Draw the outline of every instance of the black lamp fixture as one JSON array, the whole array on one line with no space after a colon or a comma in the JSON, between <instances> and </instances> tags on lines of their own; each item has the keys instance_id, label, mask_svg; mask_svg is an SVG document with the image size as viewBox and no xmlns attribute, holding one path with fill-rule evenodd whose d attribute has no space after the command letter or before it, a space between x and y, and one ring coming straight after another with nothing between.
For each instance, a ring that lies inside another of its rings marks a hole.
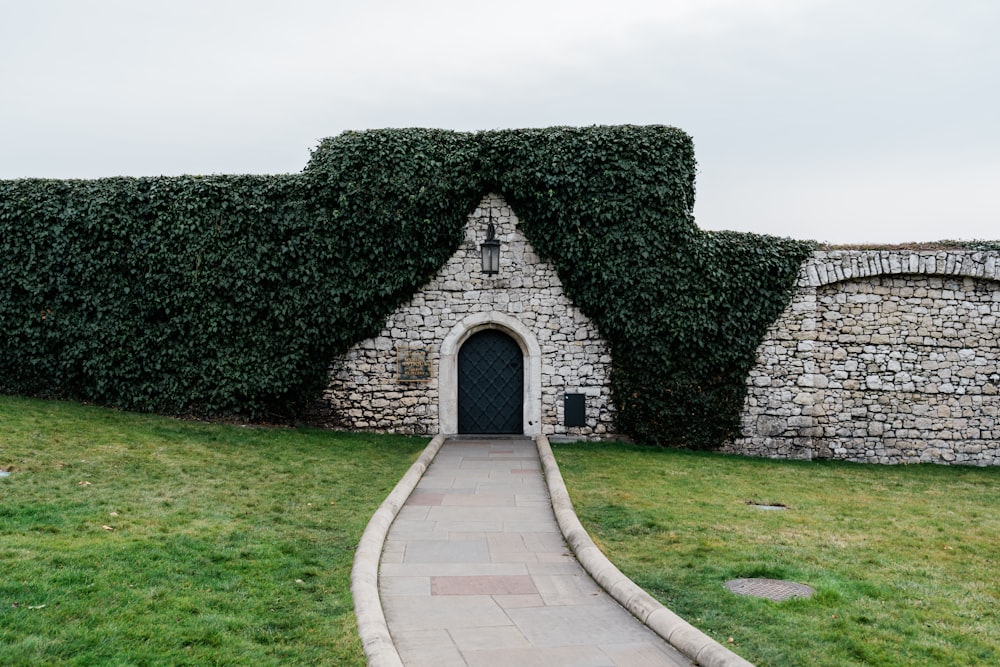
<instances>
[{"instance_id":1,"label":"black lamp fixture","mask_svg":"<svg viewBox=\"0 0 1000 667\"><path fill-rule=\"evenodd\" d=\"M499 270L500 241L495 236L495 227L492 218L492 210L491 208L487 232L487 239L481 244L482 262L482 271L486 274L497 274Z\"/></svg>"}]
</instances>

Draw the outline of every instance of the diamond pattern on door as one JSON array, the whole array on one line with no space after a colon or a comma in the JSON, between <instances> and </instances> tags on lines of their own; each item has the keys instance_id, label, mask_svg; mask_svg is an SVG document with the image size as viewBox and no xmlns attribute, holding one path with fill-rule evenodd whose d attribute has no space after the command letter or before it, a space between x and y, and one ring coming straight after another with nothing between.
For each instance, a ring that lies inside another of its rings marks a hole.
<instances>
[{"instance_id":1,"label":"diamond pattern on door","mask_svg":"<svg viewBox=\"0 0 1000 667\"><path fill-rule=\"evenodd\" d=\"M523 354L517 342L507 334L495 329L486 329L471 336L460 348L458 356L458 428L461 433L512 434L523 434Z\"/></svg>"}]
</instances>

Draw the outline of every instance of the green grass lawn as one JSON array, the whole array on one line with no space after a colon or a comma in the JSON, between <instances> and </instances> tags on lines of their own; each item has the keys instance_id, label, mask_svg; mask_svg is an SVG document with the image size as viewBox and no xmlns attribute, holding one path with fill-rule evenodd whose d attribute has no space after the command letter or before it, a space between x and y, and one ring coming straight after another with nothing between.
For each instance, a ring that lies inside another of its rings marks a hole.
<instances>
[{"instance_id":1,"label":"green grass lawn","mask_svg":"<svg viewBox=\"0 0 1000 667\"><path fill-rule=\"evenodd\" d=\"M0 665L364 665L364 657L357 634L348 583L354 550L368 519L425 445L427 439L347 434L305 429L261 428L179 421L63 403L0 397L0 469L13 465L13 474L0 478Z\"/></svg>"},{"instance_id":2,"label":"green grass lawn","mask_svg":"<svg viewBox=\"0 0 1000 667\"><path fill-rule=\"evenodd\" d=\"M678 614L759 666L980 666L1000 664L1000 469L929 466L886 467L824 462L784 462L612 444L556 445L554 451L581 521L609 558L626 574ZM818 592L813 598L779 602L734 595L724 588L725 581L743 576L787 579L813 586ZM787 510L765 511L747 502L788 505Z\"/></svg>"}]
</instances>

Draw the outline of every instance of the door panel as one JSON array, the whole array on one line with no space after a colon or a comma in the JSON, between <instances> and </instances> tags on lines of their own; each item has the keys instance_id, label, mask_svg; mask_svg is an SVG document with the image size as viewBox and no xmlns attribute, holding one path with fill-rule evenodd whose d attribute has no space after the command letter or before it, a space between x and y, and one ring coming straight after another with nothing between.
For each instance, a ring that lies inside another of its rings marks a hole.
<instances>
[{"instance_id":1,"label":"door panel","mask_svg":"<svg viewBox=\"0 0 1000 667\"><path fill-rule=\"evenodd\" d=\"M507 334L495 329L486 329L471 336L460 348L458 356L458 427L460 433L510 434L523 434L523 354L517 342Z\"/></svg>"}]
</instances>

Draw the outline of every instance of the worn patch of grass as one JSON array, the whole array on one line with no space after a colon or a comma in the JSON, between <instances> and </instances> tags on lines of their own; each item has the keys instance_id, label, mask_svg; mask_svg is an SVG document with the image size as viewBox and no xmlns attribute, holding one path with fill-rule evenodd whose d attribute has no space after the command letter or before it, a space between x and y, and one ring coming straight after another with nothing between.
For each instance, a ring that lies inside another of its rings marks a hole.
<instances>
[{"instance_id":1,"label":"worn patch of grass","mask_svg":"<svg viewBox=\"0 0 1000 667\"><path fill-rule=\"evenodd\" d=\"M602 549L619 568L668 607L759 666L975 666L1000 664L1000 582L1000 470L926 465L889 467L825 462L787 462L639 447L625 444L559 444L554 450L580 519ZM786 579L811 585L819 592L812 598L776 602L731 594L723 584L740 576ZM788 505L785 511L763 511L747 502Z\"/></svg>"},{"instance_id":2,"label":"worn patch of grass","mask_svg":"<svg viewBox=\"0 0 1000 667\"><path fill-rule=\"evenodd\" d=\"M425 439L340 433L308 429L266 428L188 422L63 403L0 397L0 469L13 465L12 475L0 479L0 665L268 665L291 664L364 665L349 593L349 574L357 541L373 512L426 444Z\"/></svg>"}]
</instances>

